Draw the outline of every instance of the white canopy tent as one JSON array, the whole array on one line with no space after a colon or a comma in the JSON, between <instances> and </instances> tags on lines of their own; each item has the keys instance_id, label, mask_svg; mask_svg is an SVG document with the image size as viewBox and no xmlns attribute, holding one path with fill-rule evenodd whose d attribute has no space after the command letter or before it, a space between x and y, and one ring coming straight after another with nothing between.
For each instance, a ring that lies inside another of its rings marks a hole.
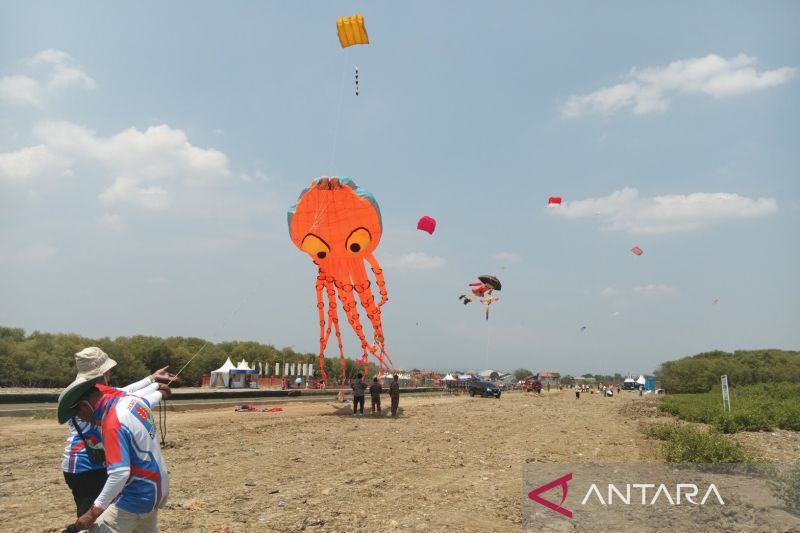
<instances>
[{"instance_id":1,"label":"white canopy tent","mask_svg":"<svg viewBox=\"0 0 800 533\"><path fill-rule=\"evenodd\" d=\"M646 384L646 380L644 376L642 375L640 375L638 379L637 378L636 383L640 385L644 385Z\"/></svg>"},{"instance_id":2,"label":"white canopy tent","mask_svg":"<svg viewBox=\"0 0 800 533\"><path fill-rule=\"evenodd\" d=\"M239 362L239 363L236 367L237 369L244 370L251 370L251 369L248 364L245 360L243 360Z\"/></svg>"},{"instance_id":3,"label":"white canopy tent","mask_svg":"<svg viewBox=\"0 0 800 533\"><path fill-rule=\"evenodd\" d=\"M448 373L444 378L441 378L445 381L453 381L458 380L452 374Z\"/></svg>"},{"instance_id":4,"label":"white canopy tent","mask_svg":"<svg viewBox=\"0 0 800 533\"><path fill-rule=\"evenodd\" d=\"M228 357L225 363L219 368L211 372L209 386L213 387L217 386L228 387L230 377L229 370L236 368Z\"/></svg>"}]
</instances>

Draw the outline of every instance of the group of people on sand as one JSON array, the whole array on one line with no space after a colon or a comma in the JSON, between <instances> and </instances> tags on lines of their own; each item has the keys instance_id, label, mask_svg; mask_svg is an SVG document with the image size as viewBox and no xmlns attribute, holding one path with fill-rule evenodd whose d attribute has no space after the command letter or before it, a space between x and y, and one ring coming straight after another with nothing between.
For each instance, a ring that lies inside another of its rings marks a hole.
<instances>
[{"instance_id":1,"label":"group of people on sand","mask_svg":"<svg viewBox=\"0 0 800 533\"><path fill-rule=\"evenodd\" d=\"M62 458L62 469L66 483L71 490L76 507L77 520L64 531L144 533L157 532L158 508L163 506L169 494L168 470L162 454L151 409L172 394L168 384L176 379L165 367L142 379L123 388L108 386L111 370L117 363L98 347L88 347L75 354L77 377L60 393L57 410L59 424L66 423L69 432Z\"/></svg>"},{"instance_id":2,"label":"group of people on sand","mask_svg":"<svg viewBox=\"0 0 800 533\"><path fill-rule=\"evenodd\" d=\"M610 397L614 396L614 386L611 384L598 384L596 388L598 394L600 394L604 397ZM594 395L595 389L586 384L575 385L575 393L576 399L580 399L580 392L589 392ZM621 389L617 384L616 389L616 393L618 397Z\"/></svg>"},{"instance_id":3,"label":"group of people on sand","mask_svg":"<svg viewBox=\"0 0 800 533\"><path fill-rule=\"evenodd\" d=\"M365 393L368 388L371 399L371 411L374 416L377 409L377 415L381 417L381 396L383 389L377 377L375 377L369 387L363 379L363 374L359 373L357 378L350 384L353 391L353 416L364 416ZM397 374L395 374L389 388L389 394L391 402L391 416L396 418L399 405L400 388Z\"/></svg>"}]
</instances>

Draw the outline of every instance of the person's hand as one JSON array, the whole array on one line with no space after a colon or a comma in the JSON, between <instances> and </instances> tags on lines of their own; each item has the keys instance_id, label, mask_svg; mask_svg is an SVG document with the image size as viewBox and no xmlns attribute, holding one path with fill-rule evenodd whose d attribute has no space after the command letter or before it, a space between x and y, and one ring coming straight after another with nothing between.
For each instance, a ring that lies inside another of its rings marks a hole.
<instances>
[{"instance_id":1,"label":"person's hand","mask_svg":"<svg viewBox=\"0 0 800 533\"><path fill-rule=\"evenodd\" d=\"M172 391L169 386L163 383L159 383L159 391L162 395L162 399L166 399L170 397L172 395Z\"/></svg>"},{"instance_id":2,"label":"person's hand","mask_svg":"<svg viewBox=\"0 0 800 533\"><path fill-rule=\"evenodd\" d=\"M151 376L154 382L169 383L178 379L176 375L167 372L168 366L167 366L154 372Z\"/></svg>"},{"instance_id":3,"label":"person's hand","mask_svg":"<svg viewBox=\"0 0 800 533\"><path fill-rule=\"evenodd\" d=\"M76 520L75 525L80 531L86 530L90 528L94 523L99 516L104 512L104 509L93 505L90 509Z\"/></svg>"}]
</instances>

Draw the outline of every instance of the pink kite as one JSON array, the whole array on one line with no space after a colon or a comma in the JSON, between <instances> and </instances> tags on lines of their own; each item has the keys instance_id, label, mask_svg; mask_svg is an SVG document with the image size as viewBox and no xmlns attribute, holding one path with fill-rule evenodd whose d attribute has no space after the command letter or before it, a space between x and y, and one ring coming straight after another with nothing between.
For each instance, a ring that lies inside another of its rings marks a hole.
<instances>
[{"instance_id":1,"label":"pink kite","mask_svg":"<svg viewBox=\"0 0 800 533\"><path fill-rule=\"evenodd\" d=\"M630 251L635 254L635 255L640 256L643 254L643 250L639 247L637 246L633 246Z\"/></svg>"},{"instance_id":2,"label":"pink kite","mask_svg":"<svg viewBox=\"0 0 800 533\"><path fill-rule=\"evenodd\" d=\"M715 305L719 303L719 299L718 298L714 298L712 303Z\"/></svg>"},{"instance_id":3,"label":"pink kite","mask_svg":"<svg viewBox=\"0 0 800 533\"><path fill-rule=\"evenodd\" d=\"M427 216L422 216L419 220L417 225L417 229L428 232L429 234L433 234L436 226L436 220L426 215Z\"/></svg>"},{"instance_id":4,"label":"pink kite","mask_svg":"<svg viewBox=\"0 0 800 533\"><path fill-rule=\"evenodd\" d=\"M550 197L548 200L548 205L560 205L562 201L562 198L560 197Z\"/></svg>"}]
</instances>

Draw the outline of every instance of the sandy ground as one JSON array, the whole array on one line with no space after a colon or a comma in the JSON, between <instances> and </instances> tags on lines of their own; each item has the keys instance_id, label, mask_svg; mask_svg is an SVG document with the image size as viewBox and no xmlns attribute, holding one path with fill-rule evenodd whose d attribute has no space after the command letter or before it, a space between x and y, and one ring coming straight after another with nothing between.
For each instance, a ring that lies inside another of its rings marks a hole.
<instances>
[{"instance_id":1,"label":"sandy ground","mask_svg":"<svg viewBox=\"0 0 800 533\"><path fill-rule=\"evenodd\" d=\"M168 506L159 513L160 530L173 532L328 531L521 531L522 466L537 462L660 463L659 443L644 437L639 428L658 419L654 400L624 393L617 399L584 394L578 402L571 391L555 391L538 396L519 392L505 393L501 399L460 396L402 397L400 418L352 417L352 411L333 400L322 403L283 403L283 413L236 413L230 408L168 413L165 455L170 472L171 490ZM73 520L74 504L60 472L60 458L67 432L52 419L4 418L0 427L0 503L5 515L0 531L53 532ZM774 459L796 458L797 439L780 433L769 441Z\"/></svg>"}]
</instances>

